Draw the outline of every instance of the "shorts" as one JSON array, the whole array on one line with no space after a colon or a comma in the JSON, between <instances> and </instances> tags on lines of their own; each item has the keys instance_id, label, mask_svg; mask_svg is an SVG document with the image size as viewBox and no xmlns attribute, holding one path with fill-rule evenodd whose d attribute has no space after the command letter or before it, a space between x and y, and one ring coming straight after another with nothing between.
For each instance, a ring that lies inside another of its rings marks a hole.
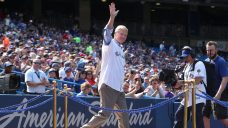
<instances>
[{"instance_id":1,"label":"shorts","mask_svg":"<svg viewBox=\"0 0 228 128\"><path fill-rule=\"evenodd\" d=\"M214 107L213 114L215 118L215 119L219 120L223 119L227 119L228 117L228 108L225 107L219 104L215 103L214 102L213 107ZM228 101L228 89L224 90L224 91L221 96L220 100L223 101Z\"/></svg>"},{"instance_id":2,"label":"shorts","mask_svg":"<svg viewBox=\"0 0 228 128\"><path fill-rule=\"evenodd\" d=\"M205 115L207 118L211 118L210 117L212 113L212 105L210 100L207 100L205 105L204 106L202 112L204 117Z\"/></svg>"}]
</instances>

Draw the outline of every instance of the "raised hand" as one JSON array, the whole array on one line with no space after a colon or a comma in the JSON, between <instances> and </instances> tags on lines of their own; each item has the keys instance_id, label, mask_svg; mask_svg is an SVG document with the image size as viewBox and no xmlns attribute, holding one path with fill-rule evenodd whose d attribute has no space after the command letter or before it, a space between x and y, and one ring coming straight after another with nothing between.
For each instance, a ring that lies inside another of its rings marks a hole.
<instances>
[{"instance_id":1,"label":"raised hand","mask_svg":"<svg viewBox=\"0 0 228 128\"><path fill-rule=\"evenodd\" d=\"M110 14L110 16L114 17L118 14L119 10L116 10L115 5L115 3L111 3L109 6Z\"/></svg>"},{"instance_id":2,"label":"raised hand","mask_svg":"<svg viewBox=\"0 0 228 128\"><path fill-rule=\"evenodd\" d=\"M149 92L150 90L151 89L147 88L143 91L144 94Z\"/></svg>"}]
</instances>

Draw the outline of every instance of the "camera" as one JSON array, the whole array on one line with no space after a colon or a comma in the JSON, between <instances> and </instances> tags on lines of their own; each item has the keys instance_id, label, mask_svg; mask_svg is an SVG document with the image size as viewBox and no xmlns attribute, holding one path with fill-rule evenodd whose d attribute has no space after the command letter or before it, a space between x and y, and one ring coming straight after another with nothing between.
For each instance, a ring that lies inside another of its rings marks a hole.
<instances>
[{"instance_id":1,"label":"camera","mask_svg":"<svg viewBox=\"0 0 228 128\"><path fill-rule=\"evenodd\" d=\"M177 82L178 78L175 72L175 70L169 69L162 69L162 70L159 74L159 80L165 83L167 87L171 87L175 86L175 85Z\"/></svg>"},{"instance_id":2,"label":"camera","mask_svg":"<svg viewBox=\"0 0 228 128\"><path fill-rule=\"evenodd\" d=\"M15 74L7 74L3 76L0 76L0 90L4 90L6 91L19 89L20 80L20 76L19 76Z\"/></svg>"},{"instance_id":3,"label":"camera","mask_svg":"<svg viewBox=\"0 0 228 128\"><path fill-rule=\"evenodd\" d=\"M183 70L185 66L185 64L180 64L182 65L178 65L174 68L176 69L162 69L162 70L159 74L159 80L163 82L165 82L166 86L169 87L174 87L176 84L178 80L184 80L184 75Z\"/></svg>"}]
</instances>

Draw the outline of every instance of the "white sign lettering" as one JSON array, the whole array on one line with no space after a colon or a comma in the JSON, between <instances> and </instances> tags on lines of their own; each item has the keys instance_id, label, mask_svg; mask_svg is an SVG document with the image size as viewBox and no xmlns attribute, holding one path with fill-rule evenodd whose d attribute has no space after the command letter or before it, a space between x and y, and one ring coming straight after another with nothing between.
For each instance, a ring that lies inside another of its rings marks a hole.
<instances>
[{"instance_id":1,"label":"white sign lettering","mask_svg":"<svg viewBox=\"0 0 228 128\"><path fill-rule=\"evenodd\" d=\"M6 128L12 125L15 126L15 124L17 124L17 128L22 128L37 127L42 128L53 127L53 116L52 107L47 111L40 112L28 111L24 111L19 113L17 112L12 113L2 116L0 116L0 128ZM77 127L79 127L88 122L91 117L82 112L76 112L80 110L75 109L75 112L69 112L68 115L68 126ZM147 111L149 112L140 113L136 113L130 114L129 123L131 125L143 126L148 125L152 122L153 118L152 116L151 118L151 111ZM64 127L64 115L63 110L60 106L57 111L57 117L56 115L57 121L57 126L60 127ZM103 126L117 126L117 119L115 118L115 114L112 113ZM93 115L97 114L97 110L95 111L90 107L88 108L88 112L87 114L89 113ZM24 105L19 107L16 109L19 110L27 107L27 104ZM98 105L101 104L97 101L94 101L90 104L94 105ZM132 102L129 109L132 109L134 104ZM25 98L21 101L24 102L29 101ZM40 108L35 108L38 109Z\"/></svg>"}]
</instances>

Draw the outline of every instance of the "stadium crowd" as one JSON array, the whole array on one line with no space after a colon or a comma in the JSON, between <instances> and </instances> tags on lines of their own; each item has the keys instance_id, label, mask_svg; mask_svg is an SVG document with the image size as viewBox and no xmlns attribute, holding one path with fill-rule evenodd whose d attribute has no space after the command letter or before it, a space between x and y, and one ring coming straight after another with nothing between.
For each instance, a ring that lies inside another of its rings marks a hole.
<instances>
[{"instance_id":1,"label":"stadium crowd","mask_svg":"<svg viewBox=\"0 0 228 128\"><path fill-rule=\"evenodd\" d=\"M33 21L25 22L23 20L23 14L12 15L14 16L6 15L5 17L1 16L0 26L1 38L0 52L1 56L0 61L0 67L3 69L0 75L3 75L12 72L5 69L12 68L12 71L21 72L21 77L20 82L26 82L27 79L36 82L32 77L38 77L40 82L36 84L26 83L24 92L33 93L31 86L48 86L52 84L53 79L59 80L58 84L58 88L61 89L65 83L71 91L76 93L81 96L87 96L91 95L98 96L97 89L97 85L99 78L100 61L102 58L101 53L102 37L97 35L93 35L86 33L81 33L77 27L73 27L67 30L60 29L48 26L43 23ZM164 83L159 81L158 74L163 68L175 69L176 65L182 64L177 55L177 47L173 44L168 46L163 40L158 47L148 47L143 41L127 41L123 47L125 51L126 64L125 69L125 81L123 84L124 91L126 92L126 96L137 98L146 97L170 98L174 95ZM38 68L38 74L29 73L29 69ZM40 79L40 73L42 73L43 78L47 78L50 82ZM42 91L37 91L40 93L44 93L43 88Z\"/></svg>"}]
</instances>

